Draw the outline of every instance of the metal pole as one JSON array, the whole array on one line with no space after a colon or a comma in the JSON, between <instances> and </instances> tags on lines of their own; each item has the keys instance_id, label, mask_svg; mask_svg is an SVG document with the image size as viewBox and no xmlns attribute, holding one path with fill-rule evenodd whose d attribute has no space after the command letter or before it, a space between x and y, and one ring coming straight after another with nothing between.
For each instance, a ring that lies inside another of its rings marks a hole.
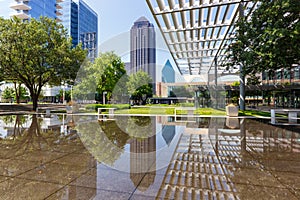
<instances>
[{"instance_id":1,"label":"metal pole","mask_svg":"<svg viewBox=\"0 0 300 200\"><path fill-rule=\"evenodd\" d=\"M63 104L65 104L65 85L63 85Z\"/></svg>"},{"instance_id":2,"label":"metal pole","mask_svg":"<svg viewBox=\"0 0 300 200\"><path fill-rule=\"evenodd\" d=\"M73 100L73 95L72 88L73 90L73 85L71 85L71 95L70 93L71 99L71 103Z\"/></svg>"},{"instance_id":3,"label":"metal pole","mask_svg":"<svg viewBox=\"0 0 300 200\"><path fill-rule=\"evenodd\" d=\"M215 97L216 101L215 106L216 110L218 107L218 102L219 98L218 100L219 97L218 92L219 92L217 88L218 88L217 85L218 87L217 77L218 79L217 72L217 57L214 58L215 70L215 89L216 87L215 93Z\"/></svg>"},{"instance_id":4,"label":"metal pole","mask_svg":"<svg viewBox=\"0 0 300 200\"><path fill-rule=\"evenodd\" d=\"M240 65L240 93L239 104L240 110L243 110L244 112L245 108L245 76L243 71L244 69L242 65Z\"/></svg>"},{"instance_id":5,"label":"metal pole","mask_svg":"<svg viewBox=\"0 0 300 200\"><path fill-rule=\"evenodd\" d=\"M105 105L105 92L103 92L103 105Z\"/></svg>"},{"instance_id":6,"label":"metal pole","mask_svg":"<svg viewBox=\"0 0 300 200\"><path fill-rule=\"evenodd\" d=\"M215 86L219 85L218 84L217 79L218 78L217 75L217 60L216 56L214 60L215 66Z\"/></svg>"},{"instance_id":7,"label":"metal pole","mask_svg":"<svg viewBox=\"0 0 300 200\"><path fill-rule=\"evenodd\" d=\"M105 90L103 93L103 105L105 105L105 96L107 93Z\"/></svg>"},{"instance_id":8,"label":"metal pole","mask_svg":"<svg viewBox=\"0 0 300 200\"><path fill-rule=\"evenodd\" d=\"M244 111L245 109L245 80L244 67L241 63L240 66L240 93L239 104L240 110ZM242 0L239 5L239 9L240 19L241 21L244 17L243 2L243 0Z\"/></svg>"}]
</instances>

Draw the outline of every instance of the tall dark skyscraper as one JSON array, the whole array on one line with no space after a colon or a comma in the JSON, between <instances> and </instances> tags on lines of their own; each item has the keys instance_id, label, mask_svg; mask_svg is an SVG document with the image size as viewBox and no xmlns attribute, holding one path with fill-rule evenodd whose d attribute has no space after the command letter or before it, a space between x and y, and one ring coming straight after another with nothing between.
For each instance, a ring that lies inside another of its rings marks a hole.
<instances>
[{"instance_id":1,"label":"tall dark skyscraper","mask_svg":"<svg viewBox=\"0 0 300 200\"><path fill-rule=\"evenodd\" d=\"M155 32L153 24L148 21L145 17L141 17L135 22L130 31L130 58L131 66L129 74L133 74L140 70L145 72L152 78L153 84L153 92L155 95L156 89L156 39Z\"/></svg>"}]
</instances>

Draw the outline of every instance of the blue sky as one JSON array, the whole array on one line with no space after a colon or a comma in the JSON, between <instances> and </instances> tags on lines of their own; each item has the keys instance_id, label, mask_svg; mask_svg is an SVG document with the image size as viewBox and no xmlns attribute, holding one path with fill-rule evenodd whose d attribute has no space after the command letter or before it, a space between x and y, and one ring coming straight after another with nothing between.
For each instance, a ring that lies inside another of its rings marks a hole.
<instances>
[{"instance_id":1,"label":"blue sky","mask_svg":"<svg viewBox=\"0 0 300 200\"><path fill-rule=\"evenodd\" d=\"M145 16L157 29L157 25L145 0L83 0L98 14L99 40L99 47L101 52L108 51L115 51L118 55L122 56L122 60L125 62L129 62L128 52L129 54L130 42L129 33L130 29L135 21L142 16ZM161 68L166 62L169 58L171 62L175 70L176 70L175 64L170 55L158 29L156 30L157 50L157 63ZM9 13L14 11L8 7L15 0L0 0L0 16L7 18L9 18Z\"/></svg>"},{"instance_id":2,"label":"blue sky","mask_svg":"<svg viewBox=\"0 0 300 200\"><path fill-rule=\"evenodd\" d=\"M98 14L99 23L100 27L100 42L103 42L109 39L113 36L117 35L123 32L129 31L134 21L138 19L139 17L144 16L150 21L154 24L154 20L146 2L147 1L141 0L85 0L87 4L89 4Z\"/></svg>"},{"instance_id":3,"label":"blue sky","mask_svg":"<svg viewBox=\"0 0 300 200\"><path fill-rule=\"evenodd\" d=\"M98 15L99 25L99 42L102 43L116 35L124 32L129 31L134 21L138 19L139 17L144 16L151 22L154 23L154 20L146 2L147 1L141 0L84 0L92 9L96 11ZM9 18L9 13L13 11L9 6L15 0L0 0L0 16L4 16L5 18Z\"/></svg>"}]
</instances>

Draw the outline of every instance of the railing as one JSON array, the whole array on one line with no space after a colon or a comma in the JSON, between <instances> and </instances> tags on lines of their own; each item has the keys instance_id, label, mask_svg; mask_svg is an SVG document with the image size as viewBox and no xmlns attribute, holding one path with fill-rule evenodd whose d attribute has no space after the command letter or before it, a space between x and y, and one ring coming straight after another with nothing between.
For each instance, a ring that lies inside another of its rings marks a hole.
<instances>
[{"instance_id":1,"label":"railing","mask_svg":"<svg viewBox=\"0 0 300 200\"><path fill-rule=\"evenodd\" d=\"M98 120L102 121L105 120L113 120L114 114L114 112L116 108L98 108ZM108 111L108 113L103 113L103 112L107 111L106 112Z\"/></svg>"},{"instance_id":2,"label":"railing","mask_svg":"<svg viewBox=\"0 0 300 200\"><path fill-rule=\"evenodd\" d=\"M271 124L278 125L299 125L298 122L297 114L300 112L300 109L271 109ZM276 111L277 113L279 112L284 113L288 113L288 123L278 123L276 119L277 118L278 120L278 117L276 117Z\"/></svg>"}]
</instances>

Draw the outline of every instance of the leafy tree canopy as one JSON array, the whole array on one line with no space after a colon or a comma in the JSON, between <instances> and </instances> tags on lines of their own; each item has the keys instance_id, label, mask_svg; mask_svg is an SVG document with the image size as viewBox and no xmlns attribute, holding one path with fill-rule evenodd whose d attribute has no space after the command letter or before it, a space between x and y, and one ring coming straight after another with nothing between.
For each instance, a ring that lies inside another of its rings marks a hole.
<instances>
[{"instance_id":1,"label":"leafy tree canopy","mask_svg":"<svg viewBox=\"0 0 300 200\"><path fill-rule=\"evenodd\" d=\"M142 101L142 103L145 103L145 100L152 95L152 89L151 82L152 80L150 76L146 73L142 71L138 71L138 72L129 76L129 80L127 84L128 91L132 98L133 99L140 101Z\"/></svg>"},{"instance_id":2,"label":"leafy tree canopy","mask_svg":"<svg viewBox=\"0 0 300 200\"><path fill-rule=\"evenodd\" d=\"M15 97L14 90L14 89L10 87L6 87L2 93L2 98L7 99L11 99Z\"/></svg>"},{"instance_id":3,"label":"leafy tree canopy","mask_svg":"<svg viewBox=\"0 0 300 200\"><path fill-rule=\"evenodd\" d=\"M124 63L122 62L120 57L113 52L108 52L104 53L100 53L99 57L95 60L94 66L100 73L95 74L97 78L97 91L100 95L101 94L105 91L107 92L107 96L109 100L112 95L112 93L118 82L121 78L121 77L126 76L126 71L124 65Z\"/></svg>"},{"instance_id":4,"label":"leafy tree canopy","mask_svg":"<svg viewBox=\"0 0 300 200\"><path fill-rule=\"evenodd\" d=\"M172 91L170 91L170 96L173 97L186 97L190 98L194 96L194 93L193 88L192 88L188 86L174 86L176 87L172 87Z\"/></svg>"},{"instance_id":5,"label":"leafy tree canopy","mask_svg":"<svg viewBox=\"0 0 300 200\"><path fill-rule=\"evenodd\" d=\"M254 74L251 74L247 79L247 85L259 85L261 82L259 77Z\"/></svg>"},{"instance_id":6,"label":"leafy tree canopy","mask_svg":"<svg viewBox=\"0 0 300 200\"><path fill-rule=\"evenodd\" d=\"M253 13L251 17L242 19L237 23L237 35L233 42L229 48L229 54L228 59L231 61L227 68L238 65L243 65L247 69L243 72L246 73L261 72L265 70L274 70L292 66L292 64L299 63L300 59L299 50L300 52L300 20L299 22L300 14L300 0L280 0L276 1L260 1L258 8Z\"/></svg>"},{"instance_id":7,"label":"leafy tree canopy","mask_svg":"<svg viewBox=\"0 0 300 200\"><path fill-rule=\"evenodd\" d=\"M16 101L18 102L16 103L20 103L20 100L23 100L28 98L28 94L26 88L22 86L19 85L17 88L17 90L11 87L6 87L2 94L2 98L7 99L12 99L12 98Z\"/></svg>"},{"instance_id":8,"label":"leafy tree canopy","mask_svg":"<svg viewBox=\"0 0 300 200\"><path fill-rule=\"evenodd\" d=\"M86 53L79 45L72 49L72 44L66 31L61 24L57 23L55 19L51 19L46 17L41 17L39 20L33 19L24 22L17 18L9 19L4 19L0 18L0 69L5 79L14 80L24 84L29 89L32 101L34 110L38 107L37 102L43 86L47 84L54 85L59 85L63 82L67 82L75 79L76 73L81 63L85 59Z\"/></svg>"},{"instance_id":9,"label":"leafy tree canopy","mask_svg":"<svg viewBox=\"0 0 300 200\"><path fill-rule=\"evenodd\" d=\"M113 52L106 52L104 53L100 53L99 57L95 59L94 63L89 62L81 68L77 76L78 82L74 89L74 94L80 99L88 98L89 99L95 99L95 93L102 94L107 91L107 97L109 100L112 96L114 89L118 86L118 82L126 75L126 71L123 63L120 57Z\"/></svg>"}]
</instances>

